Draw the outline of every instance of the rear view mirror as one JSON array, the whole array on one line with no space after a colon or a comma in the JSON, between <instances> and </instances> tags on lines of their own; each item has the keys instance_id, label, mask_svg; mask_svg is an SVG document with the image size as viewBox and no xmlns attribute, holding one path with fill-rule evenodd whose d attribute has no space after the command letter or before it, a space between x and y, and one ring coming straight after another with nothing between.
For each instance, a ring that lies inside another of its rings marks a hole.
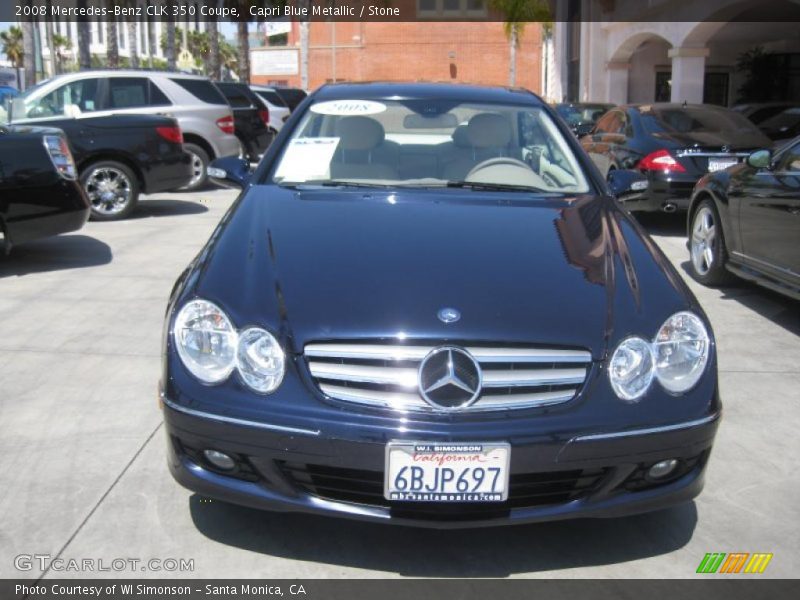
<instances>
[{"instance_id":1,"label":"rear view mirror","mask_svg":"<svg viewBox=\"0 0 800 600\"><path fill-rule=\"evenodd\" d=\"M252 174L249 162L238 157L232 156L217 159L213 161L208 165L207 170L208 177L215 183L224 187L242 189L248 184Z\"/></svg>"},{"instance_id":2,"label":"rear view mirror","mask_svg":"<svg viewBox=\"0 0 800 600\"><path fill-rule=\"evenodd\" d=\"M759 169L762 168L770 168L772 157L770 150L763 149L765 150L759 150L752 153L747 157L746 161L749 166Z\"/></svg>"},{"instance_id":3,"label":"rear view mirror","mask_svg":"<svg viewBox=\"0 0 800 600\"><path fill-rule=\"evenodd\" d=\"M618 198L632 194L637 194L646 190L648 186L648 178L639 171L616 169L608 172L607 181L612 194Z\"/></svg>"}]
</instances>

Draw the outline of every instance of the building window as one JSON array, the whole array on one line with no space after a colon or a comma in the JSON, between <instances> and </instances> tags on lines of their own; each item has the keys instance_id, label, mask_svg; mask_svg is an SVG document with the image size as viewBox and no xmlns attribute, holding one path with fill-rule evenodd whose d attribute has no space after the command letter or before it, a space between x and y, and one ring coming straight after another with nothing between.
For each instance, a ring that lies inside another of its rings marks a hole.
<instances>
[{"instance_id":1,"label":"building window","mask_svg":"<svg viewBox=\"0 0 800 600\"><path fill-rule=\"evenodd\" d=\"M671 99L671 71L656 71L654 101L657 102L669 102Z\"/></svg>"},{"instance_id":2,"label":"building window","mask_svg":"<svg viewBox=\"0 0 800 600\"><path fill-rule=\"evenodd\" d=\"M486 16L487 12L487 0L417 0L417 14L420 16L473 16L477 17Z\"/></svg>"},{"instance_id":3,"label":"building window","mask_svg":"<svg viewBox=\"0 0 800 600\"><path fill-rule=\"evenodd\" d=\"M708 104L712 104L727 107L729 102L728 98L729 94L729 84L730 80L728 72L707 72L704 77L703 103Z\"/></svg>"}]
</instances>

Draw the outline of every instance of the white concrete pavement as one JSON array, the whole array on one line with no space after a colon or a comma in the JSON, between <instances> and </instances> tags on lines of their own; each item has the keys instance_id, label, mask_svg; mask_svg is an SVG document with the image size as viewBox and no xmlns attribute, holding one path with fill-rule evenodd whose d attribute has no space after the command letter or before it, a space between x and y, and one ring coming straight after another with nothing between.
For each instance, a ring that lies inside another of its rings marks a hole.
<instances>
[{"instance_id":1,"label":"white concrete pavement","mask_svg":"<svg viewBox=\"0 0 800 600\"><path fill-rule=\"evenodd\" d=\"M172 283L202 245L236 194L218 190L193 194L163 194L144 200L134 218L118 223L89 223L82 231L21 247L0 266L0 577L41 577L41 570L17 571L13 559L20 554L47 554L52 557L102 559L107 567L114 558L194 559L194 572L95 572L94 576L258 577L262 578L439 576L456 577L691 577L706 552L771 552L775 555L764 576L795 577L793 565L800 556L800 482L795 465L800 452L800 311L797 303L748 284L712 291L689 281L715 326L720 356L720 384L726 411L709 467L706 489L694 503L653 514L614 520L585 520L493 529L446 532L397 528L297 515L271 514L205 500L176 485L166 469L163 430L156 400L162 318ZM687 257L680 217L654 214L644 222L682 274ZM49 571L45 577L80 577L87 573Z\"/></svg>"}]
</instances>

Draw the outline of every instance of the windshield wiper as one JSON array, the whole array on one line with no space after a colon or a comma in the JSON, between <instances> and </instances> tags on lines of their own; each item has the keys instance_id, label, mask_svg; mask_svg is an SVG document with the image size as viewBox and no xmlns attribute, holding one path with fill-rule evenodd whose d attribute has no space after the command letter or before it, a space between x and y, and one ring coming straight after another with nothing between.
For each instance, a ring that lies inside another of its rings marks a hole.
<instances>
[{"instance_id":1,"label":"windshield wiper","mask_svg":"<svg viewBox=\"0 0 800 600\"><path fill-rule=\"evenodd\" d=\"M387 188L396 187L392 184L388 184L343 180L326 180L322 181L307 181L288 184L294 186L309 186L332 187L370 188Z\"/></svg>"},{"instance_id":2,"label":"windshield wiper","mask_svg":"<svg viewBox=\"0 0 800 600\"><path fill-rule=\"evenodd\" d=\"M491 191L519 191L556 194L559 193L553 191L532 186L513 184L491 183L460 181L448 181L445 187L452 188L456 188Z\"/></svg>"}]
</instances>

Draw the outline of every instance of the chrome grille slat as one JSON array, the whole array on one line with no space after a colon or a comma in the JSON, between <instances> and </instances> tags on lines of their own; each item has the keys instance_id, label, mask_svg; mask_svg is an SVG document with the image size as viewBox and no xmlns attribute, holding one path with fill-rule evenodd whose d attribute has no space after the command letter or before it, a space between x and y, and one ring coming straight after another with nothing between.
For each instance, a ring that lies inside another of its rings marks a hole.
<instances>
[{"instance_id":1,"label":"chrome grille slat","mask_svg":"<svg viewBox=\"0 0 800 600\"><path fill-rule=\"evenodd\" d=\"M395 345L383 343L336 343L309 343L304 350L310 374L324 395L338 400L400 411L416 411L435 412L439 410L424 401L418 390L418 368L423 359L440 344ZM465 348L481 366L483 379L483 390L477 402L462 410L466 412L505 410L547 406L568 401L575 397L588 375L592 360L590 352L583 350L470 345Z\"/></svg>"}]
</instances>

